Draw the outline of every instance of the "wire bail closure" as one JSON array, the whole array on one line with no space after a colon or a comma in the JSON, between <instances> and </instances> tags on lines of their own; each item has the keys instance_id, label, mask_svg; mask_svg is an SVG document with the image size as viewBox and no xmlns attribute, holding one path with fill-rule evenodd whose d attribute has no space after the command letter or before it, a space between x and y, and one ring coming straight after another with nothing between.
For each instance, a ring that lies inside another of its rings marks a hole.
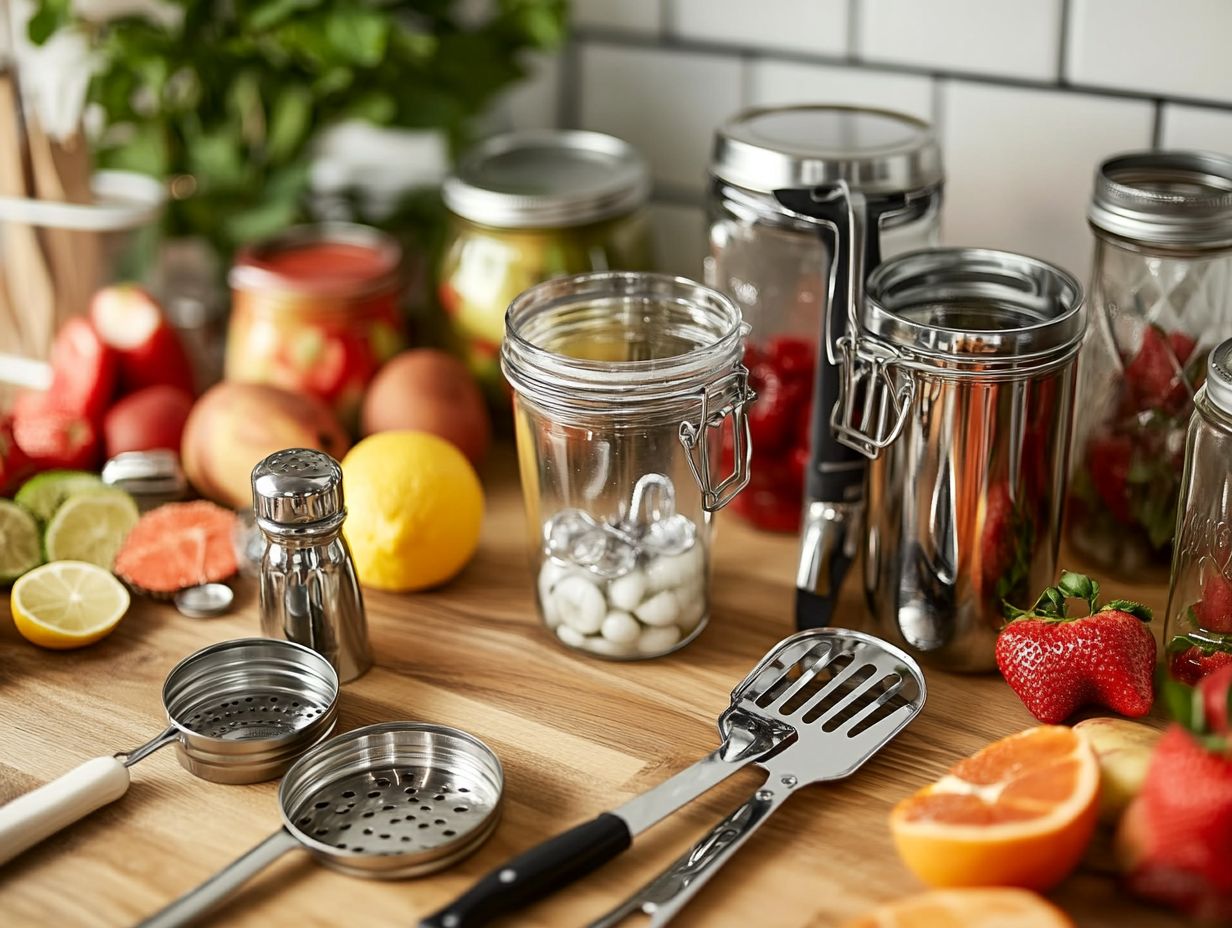
<instances>
[{"instance_id":1,"label":"wire bail closure","mask_svg":"<svg viewBox=\"0 0 1232 928\"><path fill-rule=\"evenodd\" d=\"M831 425L839 442L871 459L876 459L884 449L894 443L903 431L914 399L915 382L913 377L896 378L895 370L904 366L904 358L899 354L866 338L848 334L839 339L838 344L842 357L838 396L831 413Z\"/></svg>"},{"instance_id":2,"label":"wire bail closure","mask_svg":"<svg viewBox=\"0 0 1232 928\"><path fill-rule=\"evenodd\" d=\"M703 511L717 512L733 499L749 483L752 447L747 408L756 398L756 394L748 385L749 370L741 363L735 370L718 381L697 391L700 407L700 416L696 422L686 419L680 423L679 438L686 451L690 468L701 492ZM721 428L729 415L733 421L734 470L717 483L713 482L708 436L709 430ZM717 411L711 413L711 404L734 387L735 399L722 405Z\"/></svg>"}]
</instances>

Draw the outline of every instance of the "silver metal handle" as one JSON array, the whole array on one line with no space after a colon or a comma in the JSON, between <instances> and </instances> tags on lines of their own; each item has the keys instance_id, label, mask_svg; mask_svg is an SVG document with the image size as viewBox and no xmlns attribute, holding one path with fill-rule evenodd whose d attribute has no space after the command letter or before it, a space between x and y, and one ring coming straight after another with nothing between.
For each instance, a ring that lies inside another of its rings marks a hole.
<instances>
[{"instance_id":1,"label":"silver metal handle","mask_svg":"<svg viewBox=\"0 0 1232 928\"><path fill-rule=\"evenodd\" d=\"M797 785L793 777L785 777L773 787L768 781L661 873L608 913L589 924L588 928L612 928L638 912L651 916L650 928L656 928L668 924L785 800Z\"/></svg>"},{"instance_id":2,"label":"silver metal handle","mask_svg":"<svg viewBox=\"0 0 1232 928\"><path fill-rule=\"evenodd\" d=\"M766 737L765 725L733 713L724 742L719 748L650 790L637 796L612 811L628 825L631 836L635 836L703 794L752 762L764 757L784 744L794 740L794 736L777 740Z\"/></svg>"},{"instance_id":3,"label":"silver metal handle","mask_svg":"<svg viewBox=\"0 0 1232 928\"><path fill-rule=\"evenodd\" d=\"M686 420L680 423L679 438L685 449L691 471L702 493L703 510L715 513L733 499L749 483L752 449L747 407L757 397L748 385L749 370L741 364L727 377L699 391L700 413L697 422ZM734 452L734 470L716 484L712 478L709 435L710 430L720 428L729 415L733 418ZM735 399L712 412L710 408L715 399L734 389Z\"/></svg>"},{"instance_id":4,"label":"silver metal handle","mask_svg":"<svg viewBox=\"0 0 1232 928\"><path fill-rule=\"evenodd\" d=\"M839 379L839 393L831 415L831 425L838 441L873 460L896 440L905 426L914 399L915 381L910 375L896 379L895 372L904 365L903 359L887 351L874 348L866 339L849 335L839 341L842 358L842 368Z\"/></svg>"},{"instance_id":5,"label":"silver metal handle","mask_svg":"<svg viewBox=\"0 0 1232 928\"><path fill-rule=\"evenodd\" d=\"M136 928L176 928L191 924L227 899L246 882L286 852L301 846L286 828L281 828L239 858L197 887L139 924Z\"/></svg>"}]
</instances>

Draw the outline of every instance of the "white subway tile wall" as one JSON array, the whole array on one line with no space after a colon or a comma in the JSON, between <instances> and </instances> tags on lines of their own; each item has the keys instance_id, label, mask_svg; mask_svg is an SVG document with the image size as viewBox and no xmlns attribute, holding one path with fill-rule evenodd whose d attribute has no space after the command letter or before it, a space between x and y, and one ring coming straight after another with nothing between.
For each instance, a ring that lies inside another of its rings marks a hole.
<instances>
[{"instance_id":1,"label":"white subway tile wall","mask_svg":"<svg viewBox=\"0 0 1232 928\"><path fill-rule=\"evenodd\" d=\"M1154 108L1148 102L1055 91L996 86L948 80L942 101L945 118L942 137L947 179L944 198L942 236L948 244L979 245L1019 251L1060 264L1080 278L1086 277L1092 241L1084 218L1096 164L1109 152L1150 147Z\"/></svg>"},{"instance_id":2,"label":"white subway tile wall","mask_svg":"<svg viewBox=\"0 0 1232 928\"><path fill-rule=\"evenodd\" d=\"M1048 81L1057 77L1061 31L1062 0L875 0L865 0L859 5L856 53L860 59L917 66L941 71L968 72Z\"/></svg>"},{"instance_id":3,"label":"white subway tile wall","mask_svg":"<svg viewBox=\"0 0 1232 928\"><path fill-rule=\"evenodd\" d=\"M942 233L947 242L1011 248L1057 261L1085 278L1091 240L1083 219L1097 162L1119 151L1152 147L1199 148L1232 153L1232 0L713 0L573 0L573 35L556 72L541 67L534 89L512 100L509 117L515 125L578 126L613 133L640 147L650 161L656 186L653 213L662 269L698 277L704 244L704 180L713 129L742 107L797 102L835 102L897 109L933 121L945 152L947 180Z\"/></svg>"},{"instance_id":4,"label":"white subway tile wall","mask_svg":"<svg viewBox=\"0 0 1232 928\"><path fill-rule=\"evenodd\" d=\"M817 54L843 54L848 46L848 0L677 0L668 5L667 27L670 34L701 40L778 48Z\"/></svg>"}]
</instances>

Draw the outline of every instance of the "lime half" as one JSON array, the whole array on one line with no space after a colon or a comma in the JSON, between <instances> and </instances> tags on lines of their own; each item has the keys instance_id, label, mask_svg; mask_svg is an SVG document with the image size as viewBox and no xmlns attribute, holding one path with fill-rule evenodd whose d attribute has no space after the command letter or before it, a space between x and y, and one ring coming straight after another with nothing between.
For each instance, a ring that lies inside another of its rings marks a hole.
<instances>
[{"instance_id":1,"label":"lime half","mask_svg":"<svg viewBox=\"0 0 1232 928\"><path fill-rule=\"evenodd\" d=\"M69 560L84 561L111 571L118 552L126 537L138 520L139 514L137 505L130 495L119 489L104 488L81 492L68 498L56 511L46 529L44 536L44 548L48 561Z\"/></svg>"},{"instance_id":2,"label":"lime half","mask_svg":"<svg viewBox=\"0 0 1232 928\"><path fill-rule=\"evenodd\" d=\"M70 649L92 644L111 632L130 607L130 595L122 584L106 570L91 564L77 561L56 561L31 570L14 584L10 603L13 619L19 633L34 644L53 649Z\"/></svg>"},{"instance_id":3,"label":"lime half","mask_svg":"<svg viewBox=\"0 0 1232 928\"><path fill-rule=\"evenodd\" d=\"M0 499L0 584L6 584L42 563L38 524L32 514L22 506L5 499Z\"/></svg>"},{"instance_id":4,"label":"lime half","mask_svg":"<svg viewBox=\"0 0 1232 928\"><path fill-rule=\"evenodd\" d=\"M98 475L84 471L68 470L51 470L34 476L24 483L14 497L15 501L30 511L42 524L46 524L65 500L79 492L103 488L104 484Z\"/></svg>"}]
</instances>

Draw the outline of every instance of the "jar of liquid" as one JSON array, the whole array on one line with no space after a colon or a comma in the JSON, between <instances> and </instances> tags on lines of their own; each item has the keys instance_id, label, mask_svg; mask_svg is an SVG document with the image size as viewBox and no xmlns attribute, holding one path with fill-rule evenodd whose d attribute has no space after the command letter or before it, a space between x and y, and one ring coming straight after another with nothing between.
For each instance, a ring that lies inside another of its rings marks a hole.
<instances>
[{"instance_id":1,"label":"jar of liquid","mask_svg":"<svg viewBox=\"0 0 1232 928\"><path fill-rule=\"evenodd\" d=\"M713 517L748 481L747 371L741 363L745 328L735 303L715 291L681 278L653 274L607 273L560 278L533 287L513 301L507 316L501 365L513 391L516 436L540 615L553 636L567 646L600 657L623 659L654 657L678 649L698 635L710 616L709 571ZM738 450L731 472L721 472L722 432L733 431Z\"/></svg>"}]
</instances>

